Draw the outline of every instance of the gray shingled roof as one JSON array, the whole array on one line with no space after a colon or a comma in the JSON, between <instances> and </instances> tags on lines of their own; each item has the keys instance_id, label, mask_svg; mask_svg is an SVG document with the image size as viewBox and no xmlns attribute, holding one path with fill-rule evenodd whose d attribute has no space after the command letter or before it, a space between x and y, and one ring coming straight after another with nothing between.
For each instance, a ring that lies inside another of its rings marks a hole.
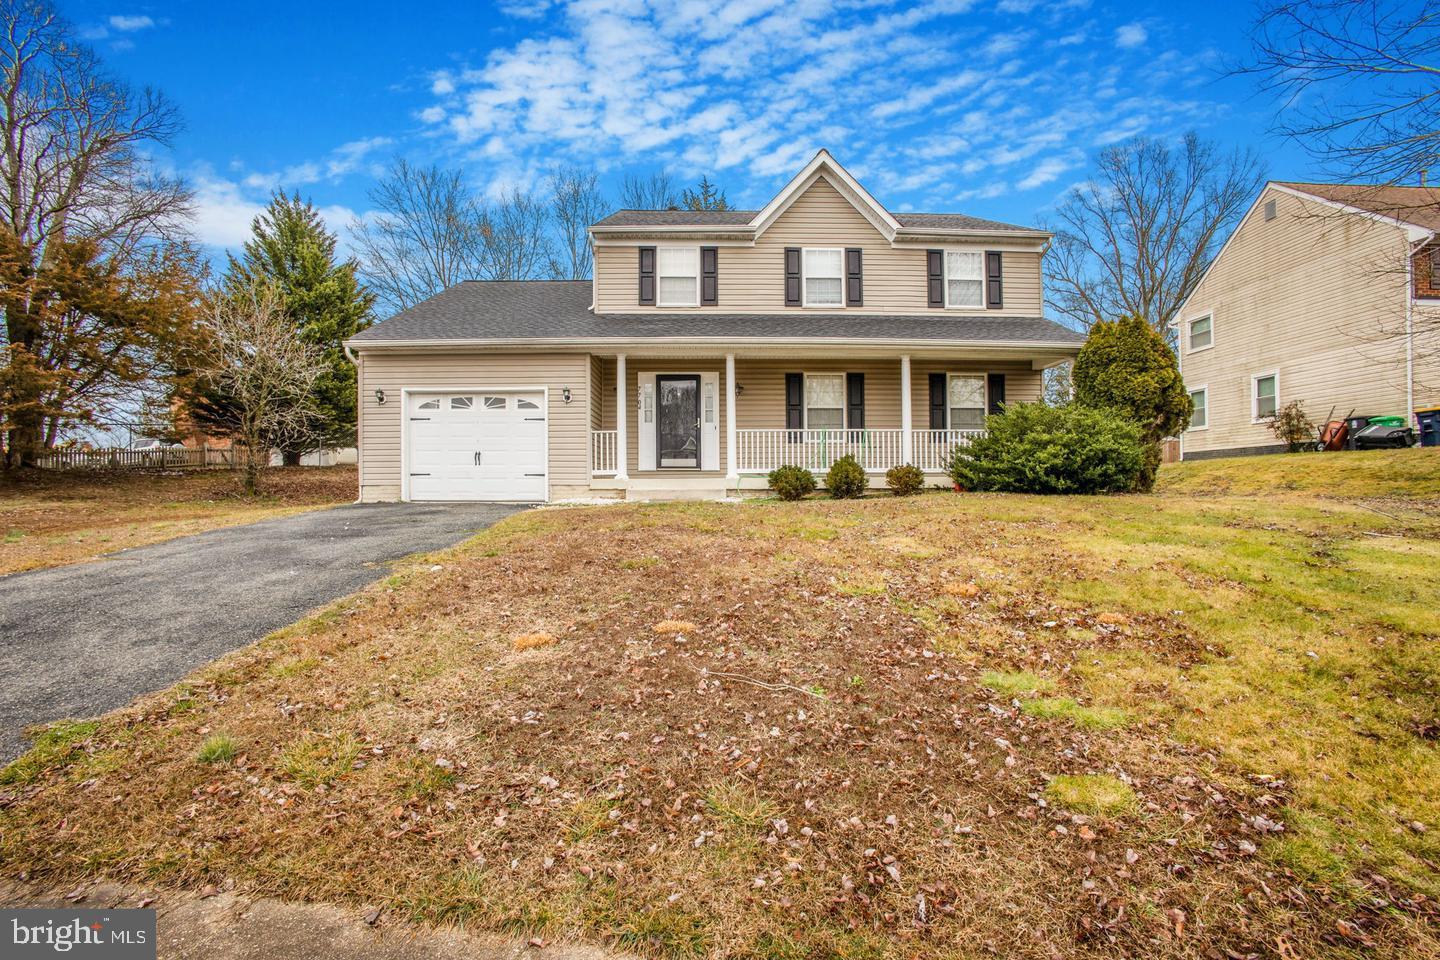
<instances>
[{"instance_id":1,"label":"gray shingled roof","mask_svg":"<svg viewBox=\"0 0 1440 960\"><path fill-rule=\"evenodd\" d=\"M395 342L438 341L710 338L720 340L773 338L814 340L849 339L952 341L956 343L1010 341L1061 346L1083 343L1084 336L1041 317L998 317L985 314L881 315L852 312L838 313L727 314L708 312L621 314L592 314L590 281L466 281L358 334L349 341L363 347Z\"/></svg>"},{"instance_id":2,"label":"gray shingled roof","mask_svg":"<svg viewBox=\"0 0 1440 960\"><path fill-rule=\"evenodd\" d=\"M643 210L623 209L609 215L594 225L604 227L636 227L691 226L699 228L710 228L722 226L745 226L758 212L751 210L702 211L678 210ZM950 230L981 230L1037 232L1035 228L982 219L958 213L891 213L904 228Z\"/></svg>"}]
</instances>

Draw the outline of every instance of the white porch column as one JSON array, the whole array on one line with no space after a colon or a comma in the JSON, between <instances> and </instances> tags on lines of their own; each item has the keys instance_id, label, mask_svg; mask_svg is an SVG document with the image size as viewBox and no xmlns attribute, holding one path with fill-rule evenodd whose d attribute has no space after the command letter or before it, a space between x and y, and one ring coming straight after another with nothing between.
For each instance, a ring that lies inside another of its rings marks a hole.
<instances>
[{"instance_id":1,"label":"white porch column","mask_svg":"<svg viewBox=\"0 0 1440 960\"><path fill-rule=\"evenodd\" d=\"M726 476L727 486L732 485L738 487L738 462L736 412L736 392L735 355L731 353L726 355L725 379L726 383L726 404L725 408L726 426Z\"/></svg>"},{"instance_id":2,"label":"white porch column","mask_svg":"<svg viewBox=\"0 0 1440 960\"><path fill-rule=\"evenodd\" d=\"M616 426L617 430L616 445L617 461L615 479L619 481L628 481L628 431L627 426L628 410L626 356L620 353L616 358L617 391L616 396Z\"/></svg>"},{"instance_id":3,"label":"white porch column","mask_svg":"<svg viewBox=\"0 0 1440 960\"><path fill-rule=\"evenodd\" d=\"M902 434L901 455L903 464L913 464L912 402L911 385L911 359L909 355L902 355L900 372L901 380L901 418Z\"/></svg>"}]
</instances>

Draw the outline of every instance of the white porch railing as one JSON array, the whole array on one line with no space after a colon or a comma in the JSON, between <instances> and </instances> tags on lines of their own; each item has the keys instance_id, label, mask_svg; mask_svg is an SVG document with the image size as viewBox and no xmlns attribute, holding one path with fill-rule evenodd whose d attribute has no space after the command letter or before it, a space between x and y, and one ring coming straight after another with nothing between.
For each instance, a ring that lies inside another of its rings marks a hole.
<instances>
[{"instance_id":1,"label":"white porch railing","mask_svg":"<svg viewBox=\"0 0 1440 960\"><path fill-rule=\"evenodd\" d=\"M957 446L968 445L972 440L984 435L985 431L980 429L972 430L917 430L912 432L913 460L915 466L928 473L942 473L948 470L951 456Z\"/></svg>"},{"instance_id":2,"label":"white porch railing","mask_svg":"<svg viewBox=\"0 0 1440 960\"><path fill-rule=\"evenodd\" d=\"M591 431L591 475L613 475L617 473L617 430L606 430L604 431Z\"/></svg>"},{"instance_id":3,"label":"white porch railing","mask_svg":"<svg viewBox=\"0 0 1440 960\"><path fill-rule=\"evenodd\" d=\"M881 472L902 462L902 431L897 429L873 430L805 430L763 429L736 431L738 471L746 473L767 472L783 465L799 466L817 472L826 471L839 458L851 454L867 472Z\"/></svg>"}]
</instances>

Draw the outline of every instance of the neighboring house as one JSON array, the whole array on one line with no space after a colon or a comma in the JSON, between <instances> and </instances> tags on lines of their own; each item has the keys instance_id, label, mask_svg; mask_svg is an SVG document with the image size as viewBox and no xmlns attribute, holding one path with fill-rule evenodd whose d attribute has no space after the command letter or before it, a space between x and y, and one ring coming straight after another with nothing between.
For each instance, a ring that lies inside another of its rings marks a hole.
<instances>
[{"instance_id":1,"label":"neighboring house","mask_svg":"<svg viewBox=\"0 0 1440 960\"><path fill-rule=\"evenodd\" d=\"M1196 407L1191 425L1181 438L1184 459L1282 451L1270 428L1270 417L1293 400L1302 401L1306 414L1319 424L1327 416L1404 414L1440 404L1440 241L1440 190L1429 188L1268 182L1176 316L1181 371Z\"/></svg>"},{"instance_id":2,"label":"neighboring house","mask_svg":"<svg viewBox=\"0 0 1440 960\"><path fill-rule=\"evenodd\" d=\"M893 214L884 208L824 150L760 211L621 210L592 226L595 281L463 282L347 341L359 365L361 499L538 501L575 496L716 497L742 489L765 489L768 471L790 463L823 472L841 455L854 454L878 485L888 467L913 462L940 483L950 450L982 431L985 415L1004 403L1039 399L1043 369L1075 357L1083 337L1042 318L1041 260L1049 233L955 214Z\"/></svg>"}]
</instances>

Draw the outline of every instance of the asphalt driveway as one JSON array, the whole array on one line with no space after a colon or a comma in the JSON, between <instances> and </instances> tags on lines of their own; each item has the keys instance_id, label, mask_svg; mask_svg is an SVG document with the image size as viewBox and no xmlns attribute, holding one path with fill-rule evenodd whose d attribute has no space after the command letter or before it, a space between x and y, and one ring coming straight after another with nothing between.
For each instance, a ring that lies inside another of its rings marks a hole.
<instances>
[{"instance_id":1,"label":"asphalt driveway","mask_svg":"<svg viewBox=\"0 0 1440 960\"><path fill-rule=\"evenodd\" d=\"M122 552L97 561L0 577L0 763L12 759L25 748L24 727L61 718L95 716L174 682L197 667L303 617L307 612L388 574L388 561L452 545L524 508L498 504L361 504L316 511L214 531Z\"/></svg>"}]
</instances>

